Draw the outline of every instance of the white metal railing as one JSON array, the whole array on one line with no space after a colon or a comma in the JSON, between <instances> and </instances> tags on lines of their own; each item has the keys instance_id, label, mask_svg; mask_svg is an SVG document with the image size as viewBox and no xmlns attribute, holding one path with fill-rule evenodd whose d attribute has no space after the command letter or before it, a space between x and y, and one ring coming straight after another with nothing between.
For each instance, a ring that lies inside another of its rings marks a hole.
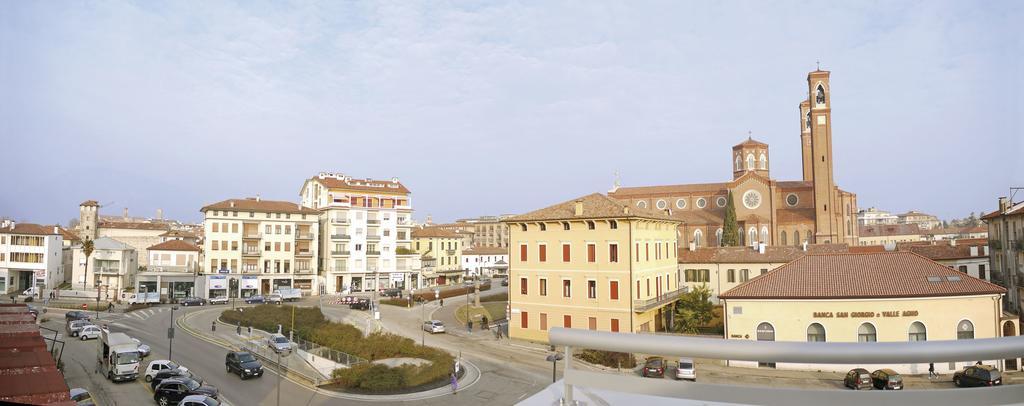
<instances>
[{"instance_id":1,"label":"white metal railing","mask_svg":"<svg viewBox=\"0 0 1024 406\"><path fill-rule=\"evenodd\" d=\"M856 365L955 362L1020 358L1024 353L1024 336L966 340L868 343L788 342L758 341L602 332L578 329L552 328L548 334L551 346L564 346L564 388L562 402L573 405L574 386L632 394L687 399L697 403L777 405L827 404L831 406L870 404L874 405L959 404L984 405L1024 404L1024 385L1008 385L974 389L948 389L862 392L858 391L820 390L693 383L683 385L670 381L579 370L572 367L573 352L575 348L681 357L768 362L787 362L817 364L847 364Z\"/></svg>"}]
</instances>

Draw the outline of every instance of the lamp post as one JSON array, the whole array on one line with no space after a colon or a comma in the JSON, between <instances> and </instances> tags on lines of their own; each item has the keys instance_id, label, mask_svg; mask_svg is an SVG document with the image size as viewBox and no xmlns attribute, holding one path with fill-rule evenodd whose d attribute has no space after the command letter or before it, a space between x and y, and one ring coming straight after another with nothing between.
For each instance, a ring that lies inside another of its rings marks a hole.
<instances>
[{"instance_id":1,"label":"lamp post","mask_svg":"<svg viewBox=\"0 0 1024 406\"><path fill-rule=\"evenodd\" d=\"M278 376L276 392L277 400L277 405L280 406L280 392L281 376L283 373L281 359L281 353L284 351L277 351L277 358ZM291 351L289 348L286 355L290 355Z\"/></svg>"},{"instance_id":2,"label":"lamp post","mask_svg":"<svg viewBox=\"0 0 1024 406\"><path fill-rule=\"evenodd\" d=\"M420 328L421 332L421 346L425 346L425 330L423 329L423 325L426 321L425 316L425 307L427 302L425 299L421 305L421 324Z\"/></svg>"},{"instance_id":3,"label":"lamp post","mask_svg":"<svg viewBox=\"0 0 1024 406\"><path fill-rule=\"evenodd\" d=\"M173 350L174 326L174 319L173 315L175 310L178 310L178 305L171 306L170 319L170 326L168 329L169 349L168 360L172 360Z\"/></svg>"},{"instance_id":4,"label":"lamp post","mask_svg":"<svg viewBox=\"0 0 1024 406\"><path fill-rule=\"evenodd\" d=\"M554 352L546 357L546 361L552 362L552 383L556 382L556 371L557 361L563 360L564 356L560 353Z\"/></svg>"}]
</instances>

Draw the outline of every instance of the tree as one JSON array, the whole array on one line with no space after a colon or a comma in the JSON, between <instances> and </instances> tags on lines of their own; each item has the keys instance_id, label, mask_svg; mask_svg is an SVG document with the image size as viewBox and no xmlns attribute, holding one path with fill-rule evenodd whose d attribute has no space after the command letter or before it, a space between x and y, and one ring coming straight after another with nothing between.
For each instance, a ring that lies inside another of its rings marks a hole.
<instances>
[{"instance_id":1,"label":"tree","mask_svg":"<svg viewBox=\"0 0 1024 406\"><path fill-rule=\"evenodd\" d=\"M706 326L713 318L713 305L710 300L711 292L706 283L681 294L679 299L675 303L673 328L677 333L694 334L699 333L699 327Z\"/></svg>"},{"instance_id":2,"label":"tree","mask_svg":"<svg viewBox=\"0 0 1024 406\"><path fill-rule=\"evenodd\" d=\"M88 275L88 269L89 259L94 250L94 242L89 239L85 239L82 245L82 249L85 256L86 256L84 277L83 284L84 285ZM82 287L85 289L85 286Z\"/></svg>"},{"instance_id":3,"label":"tree","mask_svg":"<svg viewBox=\"0 0 1024 406\"><path fill-rule=\"evenodd\" d=\"M722 240L720 243L721 246L738 246L738 228L734 203L732 192L728 193L727 199Z\"/></svg>"}]
</instances>

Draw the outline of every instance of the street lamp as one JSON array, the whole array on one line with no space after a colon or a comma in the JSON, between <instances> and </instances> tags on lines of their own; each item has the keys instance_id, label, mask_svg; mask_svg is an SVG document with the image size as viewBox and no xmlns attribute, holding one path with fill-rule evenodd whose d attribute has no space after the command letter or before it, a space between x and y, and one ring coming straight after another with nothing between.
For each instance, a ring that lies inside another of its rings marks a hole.
<instances>
[{"instance_id":1,"label":"street lamp","mask_svg":"<svg viewBox=\"0 0 1024 406\"><path fill-rule=\"evenodd\" d=\"M280 406L280 392L281 376L283 372L282 369L281 359L281 355L283 351L277 351L277 356L278 378L276 391L277 393L277 405ZM287 355L290 355L291 349L287 350L286 359L287 361Z\"/></svg>"},{"instance_id":2,"label":"street lamp","mask_svg":"<svg viewBox=\"0 0 1024 406\"><path fill-rule=\"evenodd\" d=\"M546 358L547 361L552 362L552 383L556 382L556 368L557 362L564 358L563 354L556 352L551 353Z\"/></svg>"},{"instance_id":3,"label":"street lamp","mask_svg":"<svg viewBox=\"0 0 1024 406\"><path fill-rule=\"evenodd\" d=\"M174 319L173 315L175 310L178 310L178 305L171 306L170 319L170 326L167 331L167 335L169 340L169 349L168 360L172 360L173 350L174 326Z\"/></svg>"}]
</instances>

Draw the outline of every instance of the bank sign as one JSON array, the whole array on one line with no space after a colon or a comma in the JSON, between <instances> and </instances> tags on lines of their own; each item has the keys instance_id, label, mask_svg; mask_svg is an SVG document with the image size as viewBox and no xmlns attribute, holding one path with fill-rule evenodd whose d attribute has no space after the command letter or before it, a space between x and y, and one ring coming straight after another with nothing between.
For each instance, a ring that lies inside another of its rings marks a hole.
<instances>
[{"instance_id":1,"label":"bank sign","mask_svg":"<svg viewBox=\"0 0 1024 406\"><path fill-rule=\"evenodd\" d=\"M210 284L209 289L213 290L222 289L226 289L226 276L217 275L215 276L210 276Z\"/></svg>"},{"instance_id":2,"label":"bank sign","mask_svg":"<svg viewBox=\"0 0 1024 406\"><path fill-rule=\"evenodd\" d=\"M813 318L868 318L883 317L887 318L898 317L916 317L919 313L915 310L906 310L902 311L862 312L813 312Z\"/></svg>"}]
</instances>

